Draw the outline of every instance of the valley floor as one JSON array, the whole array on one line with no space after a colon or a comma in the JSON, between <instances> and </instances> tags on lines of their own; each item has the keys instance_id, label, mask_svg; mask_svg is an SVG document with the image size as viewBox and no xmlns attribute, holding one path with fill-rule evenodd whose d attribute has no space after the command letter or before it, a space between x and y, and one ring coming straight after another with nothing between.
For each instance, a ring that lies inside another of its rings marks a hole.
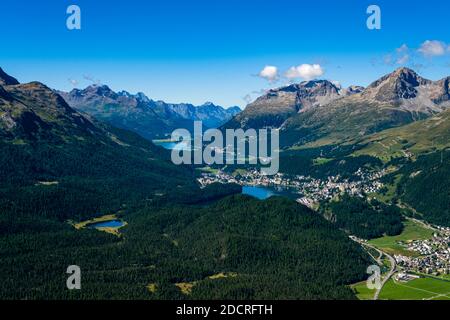
<instances>
[{"instance_id":1,"label":"valley floor","mask_svg":"<svg viewBox=\"0 0 450 320\"><path fill-rule=\"evenodd\" d=\"M394 272L387 273L386 269L382 276L385 281L379 293L374 289L369 289L365 280L351 286L358 298L362 300L371 300L375 299L386 300L450 300L450 274L448 264L450 260L448 243L450 234L448 228L434 227L415 219L408 219L405 223L405 230L399 236L386 236L366 242L366 245L377 249L385 256L393 255L395 259ZM428 247L428 243L433 243L430 247L430 252L423 253L423 249ZM392 262L387 262L388 266L392 269ZM380 260L378 264L382 265L385 262ZM439 240L443 239L443 246Z\"/></svg>"}]
</instances>

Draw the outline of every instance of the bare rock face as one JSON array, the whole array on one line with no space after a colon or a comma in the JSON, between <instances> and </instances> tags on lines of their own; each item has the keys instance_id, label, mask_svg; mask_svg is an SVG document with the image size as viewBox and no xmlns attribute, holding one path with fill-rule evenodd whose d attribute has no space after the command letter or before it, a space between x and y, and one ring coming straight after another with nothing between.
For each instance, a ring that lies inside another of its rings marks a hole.
<instances>
[{"instance_id":1,"label":"bare rock face","mask_svg":"<svg viewBox=\"0 0 450 320\"><path fill-rule=\"evenodd\" d=\"M239 114L231 121L224 126L225 128L234 127L250 128L279 127L290 117L296 114L318 106L323 106L345 95L350 94L342 91L340 87L327 80L318 80L314 81L308 81L279 88L270 90L264 95L258 98L247 106L243 112Z\"/></svg>"},{"instance_id":2,"label":"bare rock face","mask_svg":"<svg viewBox=\"0 0 450 320\"><path fill-rule=\"evenodd\" d=\"M447 77L437 82L438 89L436 93L433 95L431 97L434 103L439 104L448 103L450 100L450 77Z\"/></svg>"},{"instance_id":3,"label":"bare rock face","mask_svg":"<svg viewBox=\"0 0 450 320\"><path fill-rule=\"evenodd\" d=\"M433 81L420 77L417 73L410 69L406 68L400 68L376 81L369 86L362 94L363 98L369 101L375 101L383 103L390 103L397 106L401 110L418 113L429 116L442 111L450 106L449 99L449 79L447 78L437 81Z\"/></svg>"},{"instance_id":4,"label":"bare rock face","mask_svg":"<svg viewBox=\"0 0 450 320\"><path fill-rule=\"evenodd\" d=\"M353 85L345 89L343 89L343 94L347 96L354 95L352 94L357 94L363 92L365 88L361 86Z\"/></svg>"},{"instance_id":5,"label":"bare rock face","mask_svg":"<svg viewBox=\"0 0 450 320\"><path fill-rule=\"evenodd\" d=\"M12 98L10 94L0 85L0 99L2 99L10 101Z\"/></svg>"},{"instance_id":6,"label":"bare rock face","mask_svg":"<svg viewBox=\"0 0 450 320\"><path fill-rule=\"evenodd\" d=\"M288 119L282 127L291 138L294 143L299 143L313 141L321 138L337 142L354 139L390 128L400 126L430 117L449 108L450 104L449 88L450 78L446 78L438 81L432 81L421 77L411 69L400 68L374 82L361 92L335 100L326 105L311 109L293 116Z\"/></svg>"},{"instance_id":7,"label":"bare rock face","mask_svg":"<svg viewBox=\"0 0 450 320\"><path fill-rule=\"evenodd\" d=\"M370 97L382 102L391 101L395 101L401 99L410 99L418 97L418 87L430 85L432 81L422 78L412 70L407 68L401 68L385 76L376 81L369 86L364 94L365 96Z\"/></svg>"},{"instance_id":8,"label":"bare rock face","mask_svg":"<svg viewBox=\"0 0 450 320\"><path fill-rule=\"evenodd\" d=\"M226 124L223 128L256 128L272 127L280 128L285 139L286 145L299 144L320 140L337 143L353 139L358 139L366 135L427 118L450 108L450 77L437 81L431 81L420 76L412 70L407 68L399 68L393 72L375 81L366 88L358 86L352 86L343 89L338 85L326 80L305 82L271 90L248 105L246 109Z\"/></svg>"},{"instance_id":9,"label":"bare rock face","mask_svg":"<svg viewBox=\"0 0 450 320\"><path fill-rule=\"evenodd\" d=\"M167 136L175 129L181 128L192 130L194 121L202 121L203 125L208 128L217 127L229 120L241 110L237 107L232 107L227 109L209 102L197 107L188 103L173 104L162 101L155 101L149 98L143 93L132 94L126 91L115 92L105 85L95 85L82 89L74 89L70 92L59 92L71 107L88 114L98 119L123 129L133 131L150 140L157 138L162 138Z\"/></svg>"},{"instance_id":10,"label":"bare rock face","mask_svg":"<svg viewBox=\"0 0 450 320\"><path fill-rule=\"evenodd\" d=\"M83 137L87 138L97 135L105 135L102 128L95 125L93 121L80 114L69 106L60 95L40 82L35 82L20 84L13 78L9 76L1 70L2 74L1 77L3 85L0 85L0 136L7 139L20 139L26 141L38 141L42 139L61 142Z\"/></svg>"}]
</instances>

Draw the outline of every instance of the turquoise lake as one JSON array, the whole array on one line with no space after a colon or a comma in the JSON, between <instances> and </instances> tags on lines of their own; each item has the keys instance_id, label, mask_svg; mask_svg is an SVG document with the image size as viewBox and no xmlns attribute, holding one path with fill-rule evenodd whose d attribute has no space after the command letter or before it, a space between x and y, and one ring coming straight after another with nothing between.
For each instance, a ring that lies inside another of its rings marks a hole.
<instances>
[{"instance_id":1,"label":"turquoise lake","mask_svg":"<svg viewBox=\"0 0 450 320\"><path fill-rule=\"evenodd\" d=\"M179 142L167 141L163 141L153 140L153 143L158 146L160 146L168 150L181 150L190 151L191 149L190 142Z\"/></svg>"},{"instance_id":2,"label":"turquoise lake","mask_svg":"<svg viewBox=\"0 0 450 320\"><path fill-rule=\"evenodd\" d=\"M106 227L113 228L117 228L121 227L125 225L125 223L119 220L110 220L112 221L107 221L90 224L89 223L88 228L99 228Z\"/></svg>"},{"instance_id":3,"label":"turquoise lake","mask_svg":"<svg viewBox=\"0 0 450 320\"><path fill-rule=\"evenodd\" d=\"M291 192L288 190L273 187L253 186L243 186L242 190L242 194L244 194L252 196L258 199L263 200L271 197L272 196L282 196L287 197L292 199L296 199L301 196L295 192Z\"/></svg>"}]
</instances>

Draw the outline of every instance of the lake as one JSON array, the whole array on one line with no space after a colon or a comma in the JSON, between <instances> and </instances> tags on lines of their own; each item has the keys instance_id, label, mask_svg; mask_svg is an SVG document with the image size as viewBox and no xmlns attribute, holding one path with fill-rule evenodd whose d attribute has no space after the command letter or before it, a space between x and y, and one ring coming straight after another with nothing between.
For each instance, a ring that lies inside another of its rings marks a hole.
<instances>
[{"instance_id":1,"label":"lake","mask_svg":"<svg viewBox=\"0 0 450 320\"><path fill-rule=\"evenodd\" d=\"M125 225L125 223L119 220L109 220L111 221L107 221L89 224L87 227L90 228L119 228Z\"/></svg>"},{"instance_id":2,"label":"lake","mask_svg":"<svg viewBox=\"0 0 450 320\"><path fill-rule=\"evenodd\" d=\"M178 142L171 141L165 140L154 140L152 141L155 145L160 146L168 150L182 150L189 151L191 150L190 141Z\"/></svg>"},{"instance_id":3,"label":"lake","mask_svg":"<svg viewBox=\"0 0 450 320\"><path fill-rule=\"evenodd\" d=\"M250 195L260 200L266 199L272 196L284 196L296 200L300 195L294 192L281 188L257 186L243 186L242 190L242 194ZM169 150L174 150L172 149L190 151L191 149L190 142L186 142L186 141L182 143L165 140L153 140L154 144L162 147Z\"/></svg>"},{"instance_id":4,"label":"lake","mask_svg":"<svg viewBox=\"0 0 450 320\"><path fill-rule=\"evenodd\" d=\"M251 186L243 186L242 190L242 194L249 195L261 200L264 200L276 194L271 190L267 188L263 187Z\"/></svg>"},{"instance_id":5,"label":"lake","mask_svg":"<svg viewBox=\"0 0 450 320\"><path fill-rule=\"evenodd\" d=\"M268 198L272 196L283 196L288 197L294 199L296 199L301 196L298 194L285 189L272 187L254 186L243 186L242 190L242 194L244 194L252 196L258 199L263 200Z\"/></svg>"}]
</instances>

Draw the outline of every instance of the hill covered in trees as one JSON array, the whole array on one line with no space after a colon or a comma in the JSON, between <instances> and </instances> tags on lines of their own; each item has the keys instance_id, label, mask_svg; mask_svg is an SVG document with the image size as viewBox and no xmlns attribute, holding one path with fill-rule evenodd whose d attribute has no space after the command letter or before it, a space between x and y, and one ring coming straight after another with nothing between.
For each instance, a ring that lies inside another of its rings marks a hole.
<instances>
[{"instance_id":1,"label":"hill covered in trees","mask_svg":"<svg viewBox=\"0 0 450 320\"><path fill-rule=\"evenodd\" d=\"M416 161L408 161L396 174L401 177L397 186L397 198L414 208L423 216L420 217L432 223L445 226L450 226L450 150L444 150L420 156Z\"/></svg>"},{"instance_id":2,"label":"hill covered in trees","mask_svg":"<svg viewBox=\"0 0 450 320\"><path fill-rule=\"evenodd\" d=\"M400 234L403 229L401 209L396 206L385 204L374 199L370 201L356 197L352 197L348 195L344 195L339 201L333 201L326 205L324 210L326 215L340 228L346 231L350 234L365 239L370 239L380 237L384 235L392 236Z\"/></svg>"},{"instance_id":3,"label":"hill covered in trees","mask_svg":"<svg viewBox=\"0 0 450 320\"><path fill-rule=\"evenodd\" d=\"M330 223L309 209L284 198L272 198L266 201L261 201L242 195L228 197L207 206L165 205L160 207L148 206L121 216L129 224L120 231L124 236L118 237L90 229L77 230L66 223L43 219L39 219L40 226L26 230L11 230L1 236L0 254L2 258L1 273L9 275L8 279L0 284L0 294L1 298L55 299L263 299L354 299L352 291L346 285L363 279L369 261L360 247ZM65 287L65 270L70 263L80 265L82 272L82 290L69 291ZM191 289L183 293L178 286L184 286Z\"/></svg>"},{"instance_id":4,"label":"hill covered in trees","mask_svg":"<svg viewBox=\"0 0 450 320\"><path fill-rule=\"evenodd\" d=\"M287 199L272 199L263 202L239 194L240 186L213 185L201 191L195 180L192 168L172 165L168 152L135 134L105 125L74 110L57 93L40 83L22 84L0 71L0 254L1 264L0 299L203 299L207 298L252 299L350 299L355 297L347 284L363 279L368 261L362 249L334 226L307 208ZM73 223L112 213L128 223L117 236L90 228L75 229ZM82 271L82 290L70 292L66 287L68 265L79 265Z\"/></svg>"}]
</instances>

